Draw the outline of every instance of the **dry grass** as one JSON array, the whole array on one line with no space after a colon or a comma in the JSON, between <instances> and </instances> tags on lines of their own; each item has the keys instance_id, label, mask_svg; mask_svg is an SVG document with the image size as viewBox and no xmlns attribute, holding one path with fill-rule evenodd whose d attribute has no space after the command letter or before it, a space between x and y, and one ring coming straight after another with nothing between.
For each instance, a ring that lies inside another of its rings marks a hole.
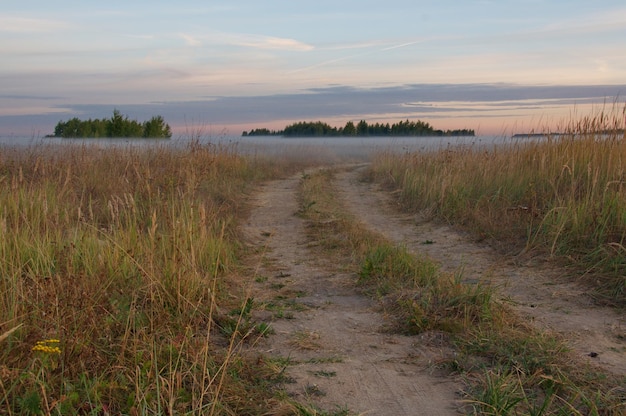
<instances>
[{"instance_id":1,"label":"dry grass","mask_svg":"<svg viewBox=\"0 0 626 416\"><path fill-rule=\"evenodd\" d=\"M246 338L261 336L242 313L235 318L223 312L247 304L237 281L238 259L242 251L236 227L245 210L245 194L263 179L294 171L292 164L240 156L234 148L192 143L185 149L72 146L0 149L0 344L0 414L262 414L280 407L267 384L274 375L271 369L242 353ZM226 321L232 336L224 336Z\"/></svg>"},{"instance_id":2,"label":"dry grass","mask_svg":"<svg viewBox=\"0 0 626 416\"><path fill-rule=\"evenodd\" d=\"M408 334L440 329L456 332L480 322L491 315L491 289L485 286L460 284L459 276L440 272L434 262L424 257L418 258L413 256L404 248L393 244L381 236L370 231L352 217L337 198L332 183L334 172L330 170L322 170L302 178L300 189L301 214L309 220L307 226L309 236L324 253L324 257L330 258L333 265L341 264L347 270L359 275L358 283L365 293L381 298L389 312L397 317L398 330Z\"/></svg>"},{"instance_id":3,"label":"dry grass","mask_svg":"<svg viewBox=\"0 0 626 416\"><path fill-rule=\"evenodd\" d=\"M320 342L320 336L318 333L310 331L297 331L293 333L289 342L291 346L301 350L310 350L312 351L319 350L322 346Z\"/></svg>"},{"instance_id":4,"label":"dry grass","mask_svg":"<svg viewBox=\"0 0 626 416\"><path fill-rule=\"evenodd\" d=\"M624 380L601 373L580 363L576 357L569 353L564 343L553 335L538 331L520 319L508 308L493 297L491 287L462 283L462 276L454 276L441 272L430 259L413 257L404 248L395 246L380 236L370 232L350 216L337 198L332 183L333 173L328 170L304 177L300 188L302 213L309 221L308 228L309 235L334 264L342 264L358 276L357 282L365 292L378 298L387 312L397 320L397 330L411 334L435 330L445 334L457 352L444 365L467 378L467 402L475 414L493 414L574 415L595 414L618 415L624 412L626 393L620 386Z\"/></svg>"},{"instance_id":5,"label":"dry grass","mask_svg":"<svg viewBox=\"0 0 626 416\"><path fill-rule=\"evenodd\" d=\"M427 210L440 219L463 227L474 232L477 238L494 240L510 251L534 250L574 264L594 287L594 294L610 302L626 306L626 163L626 109L615 108L570 123L564 130L567 134L540 140L521 140L509 146L451 148L440 152L407 154L400 156L388 154L379 156L373 165L372 176L399 190L402 202L410 210Z\"/></svg>"}]
</instances>

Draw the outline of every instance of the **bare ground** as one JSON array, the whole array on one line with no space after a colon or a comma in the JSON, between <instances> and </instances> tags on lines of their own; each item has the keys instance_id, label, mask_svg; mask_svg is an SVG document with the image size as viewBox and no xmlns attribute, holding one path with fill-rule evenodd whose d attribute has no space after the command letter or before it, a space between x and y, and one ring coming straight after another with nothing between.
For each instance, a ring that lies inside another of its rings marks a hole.
<instances>
[{"instance_id":1,"label":"bare ground","mask_svg":"<svg viewBox=\"0 0 626 416\"><path fill-rule=\"evenodd\" d=\"M358 414L379 415L453 415L462 411L462 381L438 371L437 363L452 353L436 334L409 337L386 332L387 318L379 312L376 302L359 294L354 286L355 276L345 272L341 264L332 264L309 249L303 221L295 215L298 210L296 191L300 176L268 183L258 193L245 232L251 245L259 251L258 264L251 293L257 303L266 303L265 311L257 312L262 320L270 320L275 333L261 342L258 347L278 361L286 362L287 392L297 400L330 412L346 409ZM374 185L358 181L359 169L350 169L337 175L336 184L346 207L369 227L393 241L403 244L412 252L425 254L440 262L445 270L457 271L462 269L464 278L470 282L487 280L498 285L503 298L509 300L519 313L529 317L540 327L556 331L568 339L571 347L592 364L619 374L626 374L626 329L624 318L610 309L594 306L581 287L564 279L559 270L548 264L531 264L499 256L486 246L477 245L461 233L418 216L402 214L395 209L392 197Z\"/></svg>"}]
</instances>

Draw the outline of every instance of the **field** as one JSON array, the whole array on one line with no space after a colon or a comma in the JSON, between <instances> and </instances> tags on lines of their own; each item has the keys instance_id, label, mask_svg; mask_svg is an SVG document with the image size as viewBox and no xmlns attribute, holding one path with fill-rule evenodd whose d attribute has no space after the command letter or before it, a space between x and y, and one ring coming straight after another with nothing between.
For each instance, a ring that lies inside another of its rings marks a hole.
<instances>
[{"instance_id":1,"label":"field","mask_svg":"<svg viewBox=\"0 0 626 416\"><path fill-rule=\"evenodd\" d=\"M521 140L514 146L507 148L453 148L437 153L413 153L400 158L382 155L374 163L374 176L400 191L400 198L409 210L427 210L440 219L459 226L475 234L477 238L496 241L505 251L514 252L540 250L545 255L560 259L577 268L581 277L589 282L595 297L622 307L626 305L626 207L625 178L626 144L625 137L626 109L615 108L570 123L563 130L566 134L539 141Z\"/></svg>"},{"instance_id":2,"label":"field","mask_svg":"<svg viewBox=\"0 0 626 416\"><path fill-rule=\"evenodd\" d=\"M422 239L423 254L409 250L409 237L384 236L384 230L405 230L408 224L394 225L399 212L383 204L381 219L370 217L378 203L363 196L384 194L364 185L383 184L404 212L424 214L431 225L444 222L465 230L476 243L497 245L501 258L528 257L549 259L575 281L583 280L592 299L619 312L625 303L626 199L624 195L624 111L613 110L572 123L567 135L505 148L451 148L437 153L379 154L369 166L344 166L344 171L311 154L267 157L240 154L237 149L193 142L185 148L101 148L94 146L48 146L0 149L0 358L0 415L60 414L345 415L385 402L372 393L348 404L347 380L386 392L352 365L366 356L378 375L385 368L385 384L410 389L435 371L448 389L429 392L448 414L451 408L477 414L621 414L626 400L625 375L595 366L573 353L567 337L529 325L499 296L497 287L468 279L461 270L447 271L423 253L438 242ZM335 290L367 314L367 330L364 321L338 330L339 320L355 310L342 309ZM372 345L405 345L398 358L404 365L387 368L389 357L371 358ZM387 391L399 409L419 405L408 395ZM613 352L623 357L626 334L618 327ZM415 344L428 339L419 352L430 364L413 362ZM383 308L381 315L372 315L368 297ZM302 330L322 313L319 327ZM345 342L337 340L355 330Z\"/></svg>"},{"instance_id":3,"label":"field","mask_svg":"<svg viewBox=\"0 0 626 416\"><path fill-rule=\"evenodd\" d=\"M0 414L169 414L189 412L197 414L250 413L250 408L264 408L273 395L258 383L268 370L243 361L235 352L244 338L260 334L252 326L238 329L239 320L228 312L241 307L238 270L244 251L237 228L246 211L245 197L261 181L292 172L296 163L240 157L234 149L192 143L185 149L144 149L73 146L0 149L0 277L0 340L2 347L0 370ZM244 395L256 398L253 402L239 403Z\"/></svg>"}]
</instances>

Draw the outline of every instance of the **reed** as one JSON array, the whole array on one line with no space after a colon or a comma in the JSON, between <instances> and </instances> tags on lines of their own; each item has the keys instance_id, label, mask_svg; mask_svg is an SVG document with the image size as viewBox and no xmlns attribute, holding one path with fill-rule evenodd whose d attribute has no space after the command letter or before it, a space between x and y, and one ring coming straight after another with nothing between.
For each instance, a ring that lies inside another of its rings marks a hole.
<instances>
[{"instance_id":1,"label":"reed","mask_svg":"<svg viewBox=\"0 0 626 416\"><path fill-rule=\"evenodd\" d=\"M244 339L260 335L252 330L236 331L237 319L232 337L225 337L220 326L226 311L246 303L237 274L241 245L236 226L245 211L245 194L261 180L293 170L292 164L240 156L234 148L193 143L184 149L75 146L0 149L0 344L0 414L264 414L278 403L269 386L275 371L243 353Z\"/></svg>"},{"instance_id":2,"label":"reed","mask_svg":"<svg viewBox=\"0 0 626 416\"><path fill-rule=\"evenodd\" d=\"M496 241L509 252L534 251L572 263L593 286L593 291L599 298L621 305L626 305L626 192L625 185L626 135L626 108L616 106L565 124L564 135L546 136L545 140L521 139L508 145L456 147L437 152L424 152L401 155L383 154L378 156L372 167L372 175L399 190L401 200L408 209L426 210L442 220L464 227L481 239Z\"/></svg>"}]
</instances>

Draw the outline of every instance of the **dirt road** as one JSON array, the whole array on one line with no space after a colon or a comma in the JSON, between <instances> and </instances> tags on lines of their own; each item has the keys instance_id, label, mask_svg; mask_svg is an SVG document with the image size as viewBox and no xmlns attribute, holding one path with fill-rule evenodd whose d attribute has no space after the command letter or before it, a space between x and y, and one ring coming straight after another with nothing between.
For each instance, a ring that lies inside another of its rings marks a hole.
<instances>
[{"instance_id":1,"label":"dirt road","mask_svg":"<svg viewBox=\"0 0 626 416\"><path fill-rule=\"evenodd\" d=\"M429 337L408 337L385 332L386 317L379 313L375 302L359 294L354 287L355 276L344 272L341 265L331 264L308 249L303 220L294 215L298 210L296 195L299 176L266 184L257 195L254 209L244 230L250 242L259 252L258 267L251 291L255 301L268 305L258 318L270 320L275 333L263 341L260 347L276 360L287 363L288 391L297 401L309 403L330 412L347 409L358 414L379 415L456 415L463 406L460 380L438 373L436 363L450 353L445 344ZM610 310L595 307L576 285L564 281L555 269L542 265L517 264L497 256L488 248L474 244L464 235L416 216L398 214L390 196L373 185L358 181L360 169L351 168L337 175L336 185L346 207L372 229L416 252L425 253L441 263L444 269L455 270L462 268L464 278L469 281L488 279L501 287L502 296L510 299L519 312L536 321L538 325L558 331L568 338L573 349L592 363L619 374L626 374L626 336L624 318Z\"/></svg>"}]
</instances>

